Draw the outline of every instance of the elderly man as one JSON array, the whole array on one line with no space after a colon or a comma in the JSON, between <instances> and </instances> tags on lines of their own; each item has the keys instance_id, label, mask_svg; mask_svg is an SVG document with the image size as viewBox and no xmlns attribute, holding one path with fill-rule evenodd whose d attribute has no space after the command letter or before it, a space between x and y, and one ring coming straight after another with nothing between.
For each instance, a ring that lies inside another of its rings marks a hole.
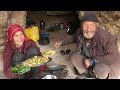
<instances>
[{"instance_id":1,"label":"elderly man","mask_svg":"<svg viewBox=\"0 0 120 90\"><path fill-rule=\"evenodd\" d=\"M84 75L88 76L89 74L94 76L99 79L116 79L119 77L120 73L120 63L119 65L120 56L117 45L117 41L116 37L113 36L108 32L99 27L99 21L95 14L91 11L86 11L81 19L81 28L79 28L75 34L55 43L55 47L57 48L64 45L70 44L74 42L76 42L77 43L76 52L71 53L70 58L71 61L73 65L79 73L80 75ZM91 72L92 70L92 74Z\"/></svg>"}]
</instances>

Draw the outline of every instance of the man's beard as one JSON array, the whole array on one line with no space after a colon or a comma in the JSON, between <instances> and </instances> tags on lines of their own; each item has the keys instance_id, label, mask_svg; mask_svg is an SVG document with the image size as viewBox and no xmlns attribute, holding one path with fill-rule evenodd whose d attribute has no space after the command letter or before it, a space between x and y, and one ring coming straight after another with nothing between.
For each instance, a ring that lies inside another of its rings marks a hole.
<instances>
[{"instance_id":1,"label":"man's beard","mask_svg":"<svg viewBox=\"0 0 120 90\"><path fill-rule=\"evenodd\" d=\"M94 37L95 33L96 32L90 31L87 32L83 31L83 36L87 39L92 39Z\"/></svg>"}]
</instances>

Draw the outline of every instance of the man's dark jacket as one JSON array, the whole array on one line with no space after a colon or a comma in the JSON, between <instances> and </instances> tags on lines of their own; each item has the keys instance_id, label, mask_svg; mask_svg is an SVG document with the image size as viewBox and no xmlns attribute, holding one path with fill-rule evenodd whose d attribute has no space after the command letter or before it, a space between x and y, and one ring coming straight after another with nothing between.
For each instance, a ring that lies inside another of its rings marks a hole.
<instances>
[{"instance_id":1,"label":"man's dark jacket","mask_svg":"<svg viewBox=\"0 0 120 90\"><path fill-rule=\"evenodd\" d=\"M117 43L117 39L116 37L112 35L108 32L107 31L100 28L98 28L96 33L92 40L90 46L91 44L91 47L90 52L93 57L94 57L97 62L97 63L101 63L105 64L109 66L110 70L109 78L118 78L118 77L120 74L120 55L118 49ZM82 40L83 36L82 34L82 30L83 29L79 28L76 33L76 34L73 35L65 38L65 39L61 41L63 41L62 45L70 44L71 43L76 42L77 44L76 50L80 52L81 52L81 49L83 44Z\"/></svg>"}]
</instances>

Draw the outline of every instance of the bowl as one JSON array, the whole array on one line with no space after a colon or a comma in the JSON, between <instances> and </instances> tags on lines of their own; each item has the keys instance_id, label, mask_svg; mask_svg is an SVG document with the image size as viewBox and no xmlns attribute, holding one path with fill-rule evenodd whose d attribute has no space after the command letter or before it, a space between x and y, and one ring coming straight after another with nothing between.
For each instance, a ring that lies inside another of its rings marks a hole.
<instances>
[{"instance_id":1,"label":"bowl","mask_svg":"<svg viewBox=\"0 0 120 90\"><path fill-rule=\"evenodd\" d=\"M41 79L58 79L58 77L54 75L46 75Z\"/></svg>"}]
</instances>

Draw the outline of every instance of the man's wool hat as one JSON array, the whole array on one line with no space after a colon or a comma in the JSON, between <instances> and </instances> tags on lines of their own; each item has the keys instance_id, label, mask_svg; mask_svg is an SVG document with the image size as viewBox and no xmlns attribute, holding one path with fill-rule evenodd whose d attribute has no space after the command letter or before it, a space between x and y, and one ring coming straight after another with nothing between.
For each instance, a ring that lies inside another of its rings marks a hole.
<instances>
[{"instance_id":1,"label":"man's wool hat","mask_svg":"<svg viewBox=\"0 0 120 90\"><path fill-rule=\"evenodd\" d=\"M88 21L99 22L98 18L97 17L93 11L85 11L83 17L81 18L81 22Z\"/></svg>"}]
</instances>

